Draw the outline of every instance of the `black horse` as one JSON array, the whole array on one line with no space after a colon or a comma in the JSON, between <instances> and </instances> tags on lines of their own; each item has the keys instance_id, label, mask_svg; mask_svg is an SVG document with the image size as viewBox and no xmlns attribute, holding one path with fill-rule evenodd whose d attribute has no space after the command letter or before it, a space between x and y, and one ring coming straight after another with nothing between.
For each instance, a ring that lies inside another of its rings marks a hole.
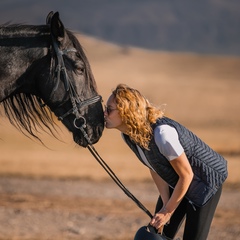
<instances>
[{"instance_id":1,"label":"black horse","mask_svg":"<svg viewBox=\"0 0 240 240\"><path fill-rule=\"evenodd\" d=\"M41 141L37 134L39 128L44 129L48 128L53 135L52 127L54 127L51 111L56 115L73 135L74 141L81 146L85 147L89 144L93 144L97 142L101 136L104 126L104 120L101 96L98 95L95 81L87 58L79 42L72 32L64 28L64 26L59 17L59 13L50 12L46 21L46 25L34 26L36 25L4 25L0 26L0 101L3 106L5 114L13 125L25 133L29 134Z\"/></svg>"}]
</instances>

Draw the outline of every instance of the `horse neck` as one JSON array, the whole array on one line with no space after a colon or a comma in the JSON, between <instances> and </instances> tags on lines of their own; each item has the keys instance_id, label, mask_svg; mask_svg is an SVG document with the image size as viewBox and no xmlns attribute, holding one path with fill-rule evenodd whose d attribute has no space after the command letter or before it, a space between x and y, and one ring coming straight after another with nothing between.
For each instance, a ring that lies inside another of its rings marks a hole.
<instances>
[{"instance_id":1,"label":"horse neck","mask_svg":"<svg viewBox=\"0 0 240 240\"><path fill-rule=\"evenodd\" d=\"M22 86L31 80L28 73L32 67L33 63L47 55L50 43L50 33L49 26L44 25L40 26L22 25L11 25L4 27L0 27L0 94L0 102L18 90L18 88L25 88Z\"/></svg>"}]
</instances>

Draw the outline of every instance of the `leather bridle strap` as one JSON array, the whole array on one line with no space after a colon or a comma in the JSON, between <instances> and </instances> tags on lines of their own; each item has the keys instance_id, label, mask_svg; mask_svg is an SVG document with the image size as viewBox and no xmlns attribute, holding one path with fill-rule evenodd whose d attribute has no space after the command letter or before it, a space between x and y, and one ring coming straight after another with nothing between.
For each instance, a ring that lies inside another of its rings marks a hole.
<instances>
[{"instance_id":1,"label":"leather bridle strap","mask_svg":"<svg viewBox=\"0 0 240 240\"><path fill-rule=\"evenodd\" d=\"M64 118L73 113L74 114L76 115L77 114L79 109L84 107L95 103L102 100L102 97L100 95L96 95L98 96L95 96L91 98L84 101L78 102L75 104L71 103L76 106L72 106L74 107L72 108L64 114L63 115L58 117L59 118L57 119L62 121ZM78 115L78 118L83 117Z\"/></svg>"},{"instance_id":2,"label":"leather bridle strap","mask_svg":"<svg viewBox=\"0 0 240 240\"><path fill-rule=\"evenodd\" d=\"M81 118L82 119L86 122L85 118L81 115L80 110L80 109L84 107L95 103L102 100L102 97L99 95L93 96L93 97L86 100L81 100L75 89L72 84L67 73L65 65L63 58L63 55L68 53L69 52L76 52L78 51L74 48L67 49L63 50L60 50L56 41L52 38L53 47L57 58L57 64L58 64L56 68L57 78L57 82L53 90L53 94L57 89L60 81L61 76L61 72L63 76L63 80L66 92L70 93L69 94L70 100L71 100L72 108L65 113L62 116L58 116L58 119L62 121L64 118L71 114L75 114L75 118L74 122L76 122L76 120Z\"/></svg>"}]
</instances>

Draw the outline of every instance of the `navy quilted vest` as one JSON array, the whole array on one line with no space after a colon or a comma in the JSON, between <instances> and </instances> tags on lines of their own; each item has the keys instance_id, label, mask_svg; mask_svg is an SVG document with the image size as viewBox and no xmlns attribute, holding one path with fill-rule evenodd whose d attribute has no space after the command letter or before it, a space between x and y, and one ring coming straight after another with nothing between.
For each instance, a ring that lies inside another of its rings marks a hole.
<instances>
[{"instance_id":1,"label":"navy quilted vest","mask_svg":"<svg viewBox=\"0 0 240 240\"><path fill-rule=\"evenodd\" d=\"M178 133L179 139L192 168L194 175L193 179L185 196L188 200L197 206L203 206L217 191L226 179L228 174L227 171L227 161L221 156L190 131L180 124L173 120L166 117L157 120L157 123L152 126L154 131L155 126L166 124L175 128ZM170 186L174 188L178 180L178 175L174 170L166 157L161 154L155 142L154 138L152 138L149 145L149 150L142 148L145 155L150 164L153 168ZM124 139L140 160L144 163L141 158L136 146L127 135L123 134Z\"/></svg>"}]
</instances>

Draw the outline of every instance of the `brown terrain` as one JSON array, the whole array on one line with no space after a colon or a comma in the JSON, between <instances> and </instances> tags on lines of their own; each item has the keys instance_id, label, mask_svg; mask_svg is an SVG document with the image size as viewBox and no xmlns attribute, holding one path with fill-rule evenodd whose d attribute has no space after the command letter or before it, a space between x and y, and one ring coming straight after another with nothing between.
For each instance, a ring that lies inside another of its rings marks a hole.
<instances>
[{"instance_id":1,"label":"brown terrain","mask_svg":"<svg viewBox=\"0 0 240 240\"><path fill-rule=\"evenodd\" d=\"M0 127L0 240L57 240L68 239L101 240L127 240L133 239L136 231L142 226L147 224L150 219L135 203L124 194L95 160L88 151L75 145L70 134L59 124L60 130L58 140L44 133L39 133L47 147L26 137L11 126L2 113ZM84 36L79 35L80 41L84 47L92 67L100 93L106 101L112 89L119 83L125 83L142 91L149 100L157 105L166 104L166 115L170 116L189 128L228 160L229 176L224 187L222 196L212 226L208 240L233 240L240 239L240 110L240 58L150 51L122 46L117 46ZM153 213L157 197L157 190L150 177L147 169L143 167L124 143L116 130L105 130L101 139L95 146L99 153L130 191ZM181 238L182 228L177 236Z\"/></svg>"}]
</instances>

